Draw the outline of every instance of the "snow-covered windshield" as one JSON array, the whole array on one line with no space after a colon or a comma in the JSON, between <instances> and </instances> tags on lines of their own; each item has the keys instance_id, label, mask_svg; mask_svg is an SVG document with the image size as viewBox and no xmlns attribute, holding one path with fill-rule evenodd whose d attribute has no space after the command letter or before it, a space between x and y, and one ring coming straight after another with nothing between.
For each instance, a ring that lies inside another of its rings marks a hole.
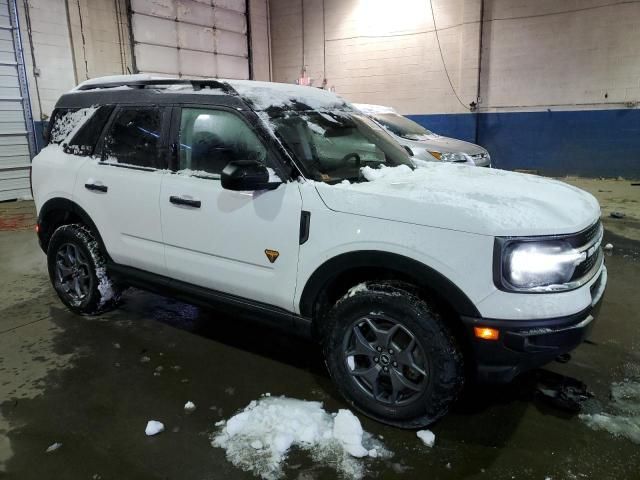
<instances>
[{"instance_id":1,"label":"snow-covered windshield","mask_svg":"<svg viewBox=\"0 0 640 480\"><path fill-rule=\"evenodd\" d=\"M360 169L366 166L373 167L406 165L412 169L412 163L406 151L382 130L379 126L363 115L343 111L329 112L312 111L308 112L289 112L282 113L270 119L276 134L282 142L299 161L303 166L306 174L315 180L331 183L337 183L345 180L356 182L365 180Z\"/></svg>"},{"instance_id":2,"label":"snow-covered windshield","mask_svg":"<svg viewBox=\"0 0 640 480\"><path fill-rule=\"evenodd\" d=\"M396 135L411 140L421 140L425 137L430 137L434 136L434 133L415 122L395 113L386 113L382 114L377 114L373 117L378 123L391 132Z\"/></svg>"}]
</instances>

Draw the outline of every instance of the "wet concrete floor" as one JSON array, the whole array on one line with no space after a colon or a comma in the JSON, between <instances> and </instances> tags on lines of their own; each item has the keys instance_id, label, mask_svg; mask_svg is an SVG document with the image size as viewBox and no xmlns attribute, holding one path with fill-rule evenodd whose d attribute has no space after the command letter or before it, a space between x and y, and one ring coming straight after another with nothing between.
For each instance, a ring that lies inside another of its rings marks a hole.
<instances>
[{"instance_id":1,"label":"wet concrete floor","mask_svg":"<svg viewBox=\"0 0 640 480\"><path fill-rule=\"evenodd\" d=\"M233 414L264 393L322 401L329 412L345 407L324 370L318 349L311 343L229 317L222 312L203 309L137 290L127 291L121 308L97 318L79 317L65 310L48 284L44 257L31 230L0 231L0 479L184 479L255 478L226 462L224 451L209 445L215 422ZM578 417L536 397L534 375L529 375L508 386L472 388L447 417L432 427L437 437L434 449L424 447L413 432L386 427L359 415L365 430L383 436L385 445L394 452L393 458L367 460L367 478L502 479L640 479L640 446L625 438L590 429ZM591 411L606 410L612 382L640 380L640 243L606 233L606 239L616 246L608 258L609 284L602 310L591 339L594 343L581 345L568 364L552 364L547 369L585 382L595 395L586 408ZM292 452L285 468L287 478L310 479L335 478L335 469L315 464L305 453ZM150 418L163 421L167 431L155 437L145 437L144 428ZM188 399L197 405L196 411L188 415L182 408ZM56 441L63 445L51 453L44 451Z\"/></svg>"}]
</instances>

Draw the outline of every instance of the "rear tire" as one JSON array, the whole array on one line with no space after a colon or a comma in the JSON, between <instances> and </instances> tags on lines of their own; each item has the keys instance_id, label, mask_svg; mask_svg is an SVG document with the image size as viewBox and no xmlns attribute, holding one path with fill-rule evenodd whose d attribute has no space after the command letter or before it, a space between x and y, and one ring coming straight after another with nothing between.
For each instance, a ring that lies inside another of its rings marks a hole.
<instances>
[{"instance_id":1,"label":"rear tire","mask_svg":"<svg viewBox=\"0 0 640 480\"><path fill-rule=\"evenodd\" d=\"M107 273L105 260L98 243L90 231L82 225L78 224L62 225L56 229L50 240L47 251L47 259L49 276L52 284L61 301L72 311L79 314L96 315L104 312L116 306L120 298L121 291Z\"/></svg>"},{"instance_id":2,"label":"rear tire","mask_svg":"<svg viewBox=\"0 0 640 480\"><path fill-rule=\"evenodd\" d=\"M409 286L403 287L395 283L369 282L353 288L337 302L327 316L323 347L325 359L330 374L342 396L356 409L380 422L404 428L419 428L430 424L445 415L463 386L464 380L463 357L455 339L445 324L440 314L414 293Z\"/></svg>"}]
</instances>

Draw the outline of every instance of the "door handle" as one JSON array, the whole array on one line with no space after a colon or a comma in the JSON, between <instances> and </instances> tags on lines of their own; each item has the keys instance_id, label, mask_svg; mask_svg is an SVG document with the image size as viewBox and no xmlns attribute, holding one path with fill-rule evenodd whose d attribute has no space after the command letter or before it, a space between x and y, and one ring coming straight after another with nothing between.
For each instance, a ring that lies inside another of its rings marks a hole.
<instances>
[{"instance_id":1,"label":"door handle","mask_svg":"<svg viewBox=\"0 0 640 480\"><path fill-rule=\"evenodd\" d=\"M106 193L108 191L108 187L105 185L98 184L92 183L85 183L85 188L91 191L97 191Z\"/></svg>"},{"instance_id":2,"label":"door handle","mask_svg":"<svg viewBox=\"0 0 640 480\"><path fill-rule=\"evenodd\" d=\"M201 201L199 200L192 199L186 198L179 196L170 196L170 202L177 205L183 205L195 208L200 208L201 206Z\"/></svg>"}]
</instances>

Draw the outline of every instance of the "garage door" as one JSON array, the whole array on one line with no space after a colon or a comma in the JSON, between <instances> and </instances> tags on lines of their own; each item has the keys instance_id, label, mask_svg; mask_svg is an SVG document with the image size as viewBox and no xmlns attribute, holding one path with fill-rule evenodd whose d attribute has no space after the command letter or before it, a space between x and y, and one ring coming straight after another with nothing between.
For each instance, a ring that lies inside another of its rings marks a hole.
<instances>
[{"instance_id":1,"label":"garage door","mask_svg":"<svg viewBox=\"0 0 640 480\"><path fill-rule=\"evenodd\" d=\"M136 67L139 72L197 77L214 77L240 79L249 79L249 71L247 39L246 0L131 0L132 26Z\"/></svg>"},{"instance_id":2,"label":"garage door","mask_svg":"<svg viewBox=\"0 0 640 480\"><path fill-rule=\"evenodd\" d=\"M12 0L0 0L0 201L26 197L30 196L29 176L30 162L30 148L33 148L33 132L21 53L17 28L17 18Z\"/></svg>"}]
</instances>

